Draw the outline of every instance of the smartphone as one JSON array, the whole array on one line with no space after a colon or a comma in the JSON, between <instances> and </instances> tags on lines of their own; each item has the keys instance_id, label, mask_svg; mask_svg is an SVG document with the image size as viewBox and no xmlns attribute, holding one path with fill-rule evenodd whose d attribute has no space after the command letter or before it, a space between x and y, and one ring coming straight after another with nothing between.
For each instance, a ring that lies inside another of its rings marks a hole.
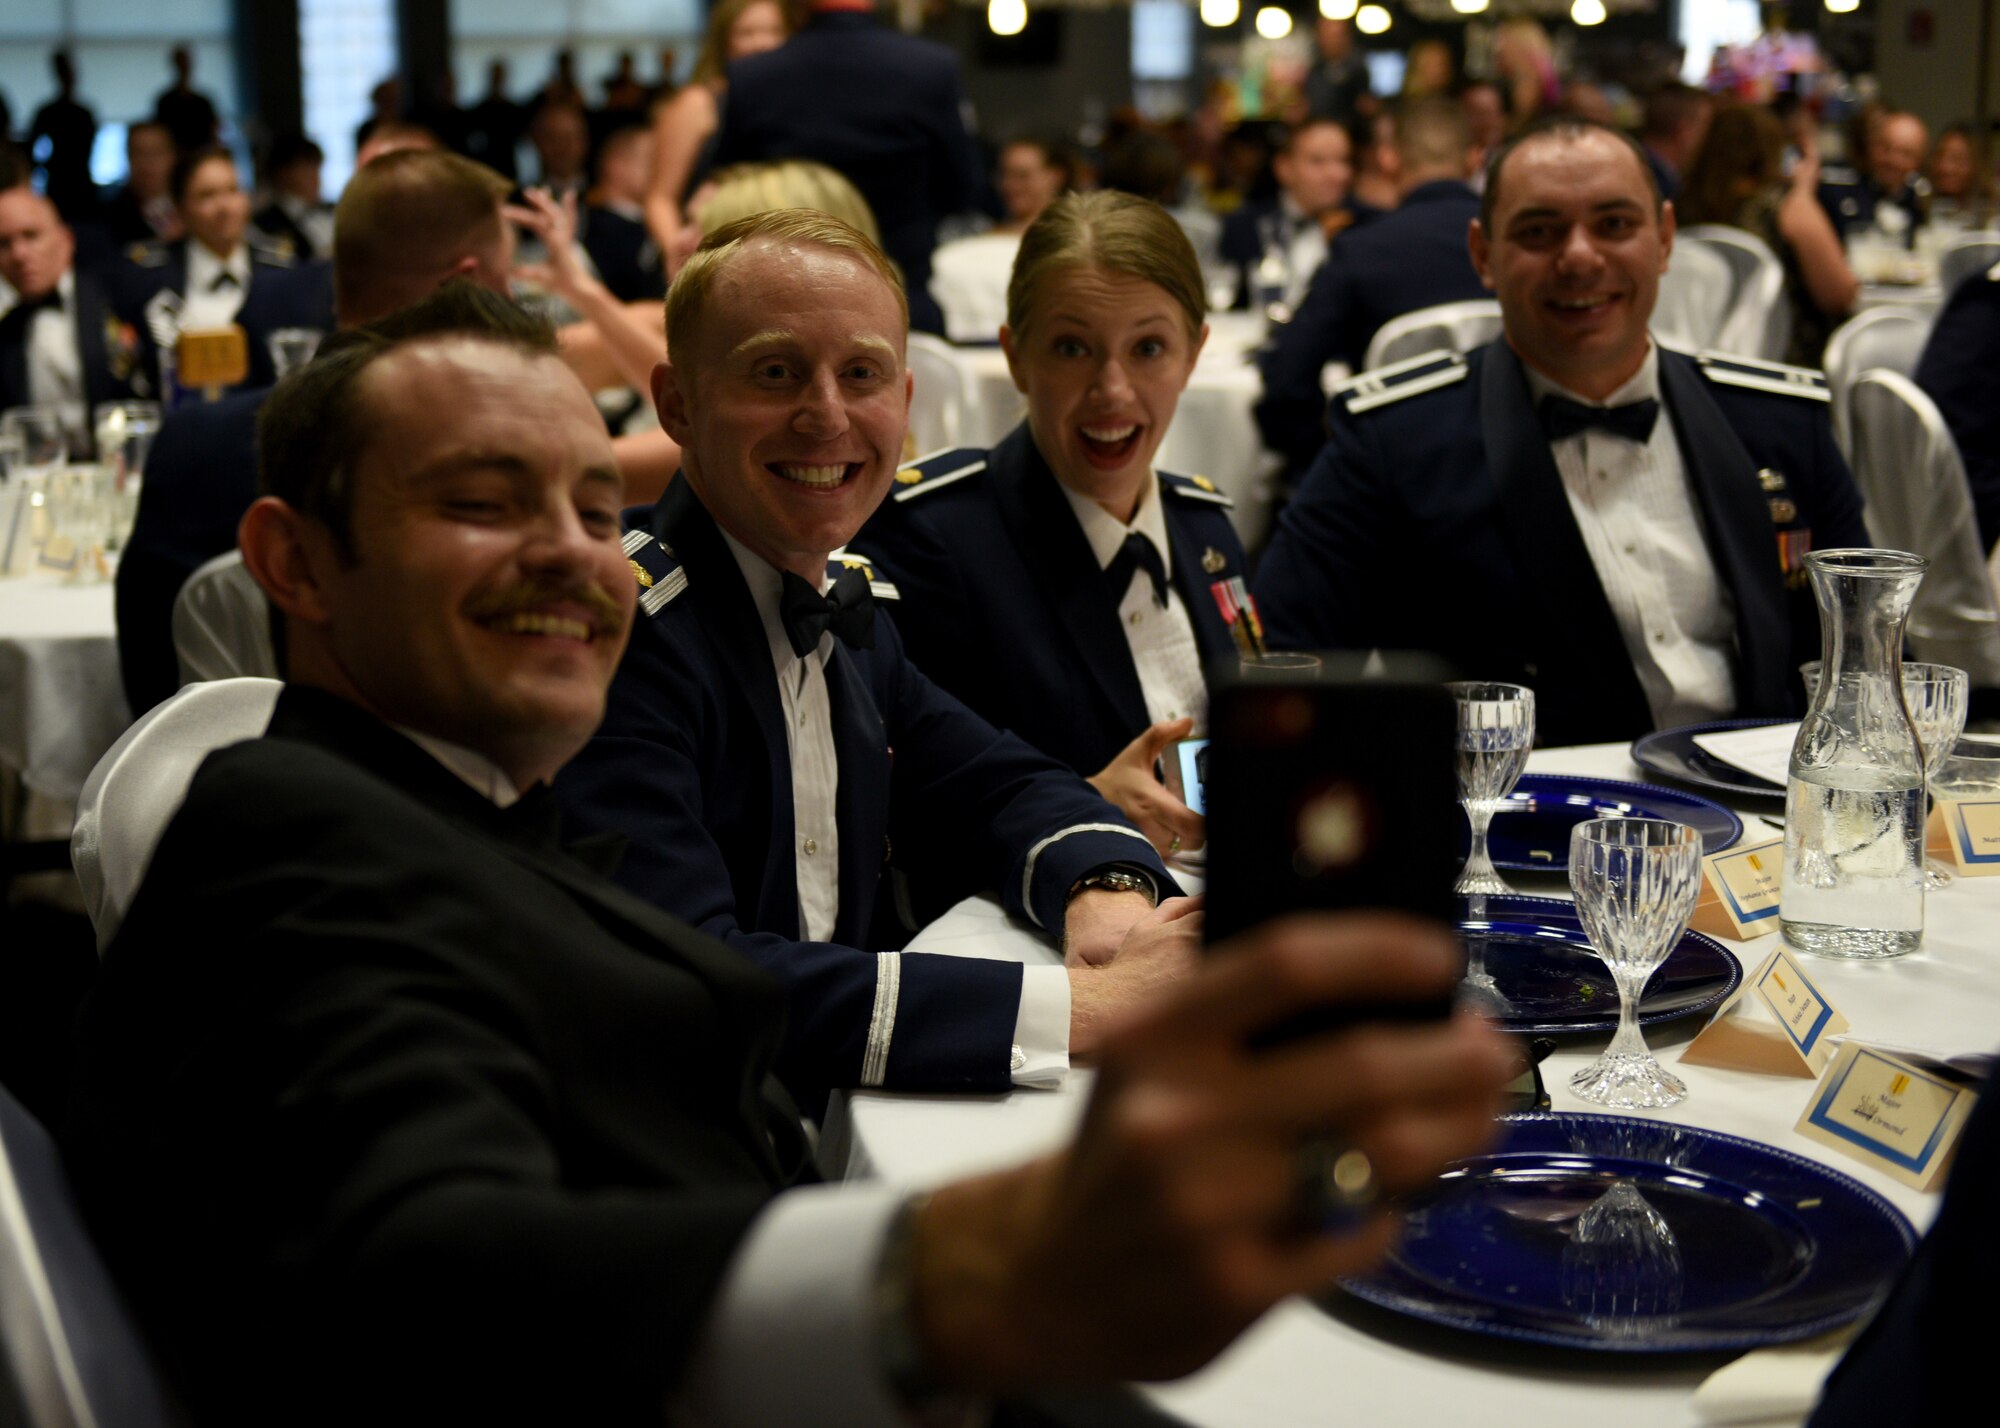
<instances>
[{"instance_id":1,"label":"smartphone","mask_svg":"<svg viewBox=\"0 0 2000 1428\"><path fill-rule=\"evenodd\" d=\"M1211 682L1210 743L1205 752L1208 853L1205 937L1215 945L1284 913L1306 910L1394 909L1449 926L1453 923L1460 825L1455 766L1456 706L1435 664L1405 658L1384 678L1367 678L1323 670L1318 678L1244 681L1223 676ZM1420 1020L1450 1016L1451 996L1419 1002L1325 1008L1255 1038L1262 1045L1363 1020Z\"/></svg>"},{"instance_id":2,"label":"smartphone","mask_svg":"<svg viewBox=\"0 0 2000 1428\"><path fill-rule=\"evenodd\" d=\"M1179 740L1160 762L1163 782L1192 812L1205 816L1208 737Z\"/></svg>"}]
</instances>

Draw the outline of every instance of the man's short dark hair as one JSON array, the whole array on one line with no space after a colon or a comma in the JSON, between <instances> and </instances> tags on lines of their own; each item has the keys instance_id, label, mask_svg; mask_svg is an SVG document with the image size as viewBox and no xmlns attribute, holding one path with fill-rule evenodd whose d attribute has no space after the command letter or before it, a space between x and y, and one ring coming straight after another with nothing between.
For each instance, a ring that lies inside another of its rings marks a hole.
<instances>
[{"instance_id":1,"label":"man's short dark hair","mask_svg":"<svg viewBox=\"0 0 2000 1428\"><path fill-rule=\"evenodd\" d=\"M281 134L272 142L266 164L266 173L275 175L296 164L306 162L321 165L324 161L324 151L312 138L301 132L293 130Z\"/></svg>"},{"instance_id":2,"label":"man's short dark hair","mask_svg":"<svg viewBox=\"0 0 2000 1428\"><path fill-rule=\"evenodd\" d=\"M1649 138L1670 138L1712 104L1712 97L1706 91L1678 80L1666 82L1645 96L1643 107L1642 135Z\"/></svg>"},{"instance_id":3,"label":"man's short dark hair","mask_svg":"<svg viewBox=\"0 0 2000 1428\"><path fill-rule=\"evenodd\" d=\"M1497 210L1502 172L1507 160L1523 145L1545 141L1575 143L1597 133L1608 136L1629 150L1643 177L1657 218L1660 213L1663 200L1656 175L1638 142L1620 130L1596 121L1567 115L1559 115L1536 121L1495 148L1486 161L1479 217L1480 226L1491 236L1494 216Z\"/></svg>"},{"instance_id":4,"label":"man's short dark hair","mask_svg":"<svg viewBox=\"0 0 2000 1428\"><path fill-rule=\"evenodd\" d=\"M1276 140L1273 147L1278 154L1290 155L1300 139L1315 128L1332 128L1340 131L1352 144L1352 137L1343 123L1330 115L1310 115L1295 124L1287 126L1276 126Z\"/></svg>"},{"instance_id":5,"label":"man's short dark hair","mask_svg":"<svg viewBox=\"0 0 2000 1428\"><path fill-rule=\"evenodd\" d=\"M236 157L229 149L219 144L209 144L194 148L178 156L172 169L169 184L169 195L176 206L181 205L197 171L206 163L217 160L229 163L234 169Z\"/></svg>"},{"instance_id":6,"label":"man's short dark hair","mask_svg":"<svg viewBox=\"0 0 2000 1428\"><path fill-rule=\"evenodd\" d=\"M558 348L552 324L501 295L458 278L420 302L369 325L342 330L327 340L313 361L280 382L260 408L257 443L260 492L276 496L329 530L344 558L354 559L352 514L354 468L369 436L370 415L359 398L359 380L376 361L403 347L427 340L456 337L486 342L532 356L556 356Z\"/></svg>"}]
</instances>

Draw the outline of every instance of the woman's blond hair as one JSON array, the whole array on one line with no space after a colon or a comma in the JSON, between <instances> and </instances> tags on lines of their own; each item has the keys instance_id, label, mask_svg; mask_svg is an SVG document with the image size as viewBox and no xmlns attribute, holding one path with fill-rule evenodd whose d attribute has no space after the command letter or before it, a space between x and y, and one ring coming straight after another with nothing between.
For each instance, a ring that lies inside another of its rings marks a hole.
<instances>
[{"instance_id":1,"label":"woman's blond hair","mask_svg":"<svg viewBox=\"0 0 2000 1428\"><path fill-rule=\"evenodd\" d=\"M710 12L702 46L690 78L690 83L710 83L721 79L730 61L728 51L729 37L736 23L747 10L758 3L772 3L776 5L787 33L793 28L792 17L783 0L717 0Z\"/></svg>"},{"instance_id":2,"label":"woman's blond hair","mask_svg":"<svg viewBox=\"0 0 2000 1428\"><path fill-rule=\"evenodd\" d=\"M826 213L857 230L879 247L880 228L869 204L849 180L835 170L816 162L795 159L764 163L749 163L730 166L711 176L714 191L700 208L699 221L705 232L713 232L745 218L779 209L806 209Z\"/></svg>"},{"instance_id":3,"label":"woman's blond hair","mask_svg":"<svg viewBox=\"0 0 2000 1428\"><path fill-rule=\"evenodd\" d=\"M1007 324L1016 333L1028 331L1045 300L1053 278L1067 269L1090 267L1152 283L1166 293L1182 310L1191 340L1198 339L1207 314L1205 287L1195 250L1177 221L1156 202L1118 191L1104 190L1059 196L1026 230L1016 257L1007 292Z\"/></svg>"}]
</instances>

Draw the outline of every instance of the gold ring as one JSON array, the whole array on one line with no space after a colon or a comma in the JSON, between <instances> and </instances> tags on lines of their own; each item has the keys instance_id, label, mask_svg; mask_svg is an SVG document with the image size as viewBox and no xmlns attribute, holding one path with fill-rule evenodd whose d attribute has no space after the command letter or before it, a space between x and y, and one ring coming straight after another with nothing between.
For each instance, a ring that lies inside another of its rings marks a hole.
<instances>
[{"instance_id":1,"label":"gold ring","mask_svg":"<svg viewBox=\"0 0 2000 1428\"><path fill-rule=\"evenodd\" d=\"M1177 833L1172 839L1168 851L1170 857L1182 850L1182 839Z\"/></svg>"}]
</instances>

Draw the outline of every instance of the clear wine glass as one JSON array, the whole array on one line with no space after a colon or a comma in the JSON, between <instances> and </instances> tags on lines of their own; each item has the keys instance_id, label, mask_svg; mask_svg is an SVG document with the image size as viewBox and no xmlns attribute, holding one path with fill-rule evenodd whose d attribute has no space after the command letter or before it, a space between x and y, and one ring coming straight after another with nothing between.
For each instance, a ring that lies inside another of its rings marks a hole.
<instances>
[{"instance_id":1,"label":"clear wine glass","mask_svg":"<svg viewBox=\"0 0 2000 1428\"><path fill-rule=\"evenodd\" d=\"M1579 914L1594 951L1607 964L1620 996L1620 1025L1607 1051L1571 1078L1571 1090L1586 1102L1617 1109L1673 1106L1686 1096L1686 1086L1660 1065L1647 1048L1637 1022L1637 1008L1647 981L1682 935L1698 898L1703 847L1698 831L1685 825L1661 820L1616 818L1585 821L1572 831L1568 874Z\"/></svg>"},{"instance_id":2,"label":"clear wine glass","mask_svg":"<svg viewBox=\"0 0 2000 1428\"><path fill-rule=\"evenodd\" d=\"M1471 828L1471 850L1454 890L1461 894L1505 894L1511 891L1493 868L1488 847L1488 826L1521 775L1534 739L1534 693L1524 686L1496 683L1462 682L1448 685L1456 698L1458 715L1457 766L1458 786Z\"/></svg>"},{"instance_id":3,"label":"clear wine glass","mask_svg":"<svg viewBox=\"0 0 2000 1428\"><path fill-rule=\"evenodd\" d=\"M1963 732L1967 717L1970 679L1966 671L1946 665L1920 662L1902 663L1902 684L1906 706L1923 752L1927 792ZM1925 888L1936 891L1952 882L1951 875L1937 858L1926 858Z\"/></svg>"}]
</instances>

